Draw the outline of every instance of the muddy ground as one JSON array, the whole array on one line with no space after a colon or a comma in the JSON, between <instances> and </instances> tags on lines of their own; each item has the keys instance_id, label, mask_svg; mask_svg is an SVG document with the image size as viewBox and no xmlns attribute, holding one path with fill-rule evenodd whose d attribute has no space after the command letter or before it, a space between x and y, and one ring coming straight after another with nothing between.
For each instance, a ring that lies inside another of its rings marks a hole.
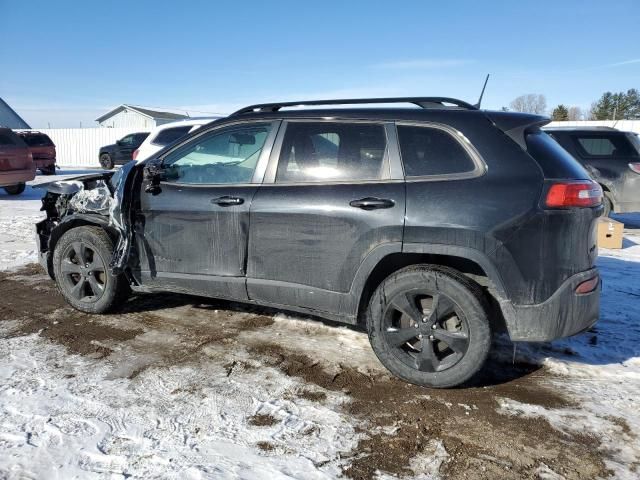
<instances>
[{"instance_id":1,"label":"muddy ground","mask_svg":"<svg viewBox=\"0 0 640 480\"><path fill-rule=\"evenodd\" d=\"M493 359L473 387L448 390L432 390L415 387L392 378L380 367L361 369L359 357L314 355L313 346L302 349L286 335L280 340L270 333L275 311L231 303L177 295L140 295L132 297L118 313L103 316L82 314L68 307L49 278L37 266L33 265L17 272L0 274L0 319L15 322L9 336L37 334L66 348L68 352L107 361L119 344L131 344L130 355L138 355L141 359L130 363L137 366L125 374L132 379L148 368L170 368L176 365L203 360L203 349L213 344L222 347L223 354L204 358L206 362L220 362L229 377L256 368L256 362L248 363L236 354L240 348L259 364L277 369L304 382L305 387L295 392L298 397L321 404L331 392L345 393L349 399L342 407L345 413L358 419L363 437L356 449L340 459L344 477L368 480L381 471L398 477L413 476L412 461L421 454L434 454L438 444L445 448L438 474L444 478L536 478L541 476L540 464L570 480L610 476L603 461L606 455L597 438L587 433L569 433L556 430L545 419L499 414L499 401L505 398L549 408L566 407L579 408L550 385L550 373L533 365L514 365ZM135 344L136 336L149 331L168 332L181 339L149 352L144 344ZM266 414L248 418L250 425L268 427L277 420ZM256 445L267 456L276 446L268 441ZM333 341L330 336L314 339L317 345ZM366 359L372 356L371 352L362 351ZM320 320L310 319L310 325Z\"/></svg>"}]
</instances>

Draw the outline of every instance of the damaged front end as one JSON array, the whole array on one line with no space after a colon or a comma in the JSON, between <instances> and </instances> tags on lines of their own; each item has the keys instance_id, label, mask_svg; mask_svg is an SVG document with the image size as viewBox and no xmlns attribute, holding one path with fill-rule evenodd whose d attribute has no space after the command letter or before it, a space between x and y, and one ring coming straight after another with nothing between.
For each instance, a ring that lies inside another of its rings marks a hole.
<instances>
[{"instance_id":1,"label":"damaged front end","mask_svg":"<svg viewBox=\"0 0 640 480\"><path fill-rule=\"evenodd\" d=\"M123 273L126 269L133 238L132 206L134 187L141 170L135 162L130 162L117 171L79 177L63 181L56 181L36 186L47 191L42 200L41 210L46 212L47 218L36 224L36 238L40 262L53 279L53 254L57 241L66 231L79 226L89 225L102 227L113 241L115 247L109 267L115 275Z\"/></svg>"}]
</instances>

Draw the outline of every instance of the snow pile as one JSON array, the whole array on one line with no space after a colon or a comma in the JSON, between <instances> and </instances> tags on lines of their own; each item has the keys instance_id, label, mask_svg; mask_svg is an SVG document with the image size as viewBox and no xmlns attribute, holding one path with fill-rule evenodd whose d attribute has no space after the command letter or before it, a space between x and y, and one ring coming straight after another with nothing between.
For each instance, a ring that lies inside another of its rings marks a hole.
<instances>
[{"instance_id":1,"label":"snow pile","mask_svg":"<svg viewBox=\"0 0 640 480\"><path fill-rule=\"evenodd\" d=\"M333 394L320 404L292 396L294 400L286 400L285 390L293 392L301 387L297 380L267 367L245 370L228 377L222 366L210 361L165 368L150 368L131 379L113 376L116 361L99 361L66 354L63 349L34 335L2 340L0 347L0 478L85 478L89 474L175 479L223 478L236 479L278 478L327 479L339 476L340 466L330 461L355 448L358 438L355 428L339 411L338 405L344 401L341 394ZM253 427L248 420L254 414L267 414L274 418L274 425ZM220 353L213 346L205 354L214 357Z\"/></svg>"}]
</instances>

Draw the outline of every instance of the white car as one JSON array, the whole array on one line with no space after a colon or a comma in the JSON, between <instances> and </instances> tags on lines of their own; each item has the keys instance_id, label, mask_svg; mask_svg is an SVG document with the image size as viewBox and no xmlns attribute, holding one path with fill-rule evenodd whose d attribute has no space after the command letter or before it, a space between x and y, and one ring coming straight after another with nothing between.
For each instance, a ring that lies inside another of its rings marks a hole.
<instances>
[{"instance_id":1,"label":"white car","mask_svg":"<svg viewBox=\"0 0 640 480\"><path fill-rule=\"evenodd\" d=\"M137 150L134 151L132 156L133 160L140 161L145 160L166 146L187 134L221 117L199 117L186 120L181 120L160 125L151 132Z\"/></svg>"}]
</instances>

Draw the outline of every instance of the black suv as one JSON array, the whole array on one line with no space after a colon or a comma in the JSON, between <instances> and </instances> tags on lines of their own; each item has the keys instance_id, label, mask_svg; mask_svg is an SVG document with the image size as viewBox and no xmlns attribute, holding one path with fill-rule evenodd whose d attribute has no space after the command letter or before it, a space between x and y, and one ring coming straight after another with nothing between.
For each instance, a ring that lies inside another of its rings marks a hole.
<instances>
[{"instance_id":1,"label":"black suv","mask_svg":"<svg viewBox=\"0 0 640 480\"><path fill-rule=\"evenodd\" d=\"M127 135L114 144L101 147L99 153L99 161L101 166L106 169L111 169L116 165L121 165L133 160L133 152L140 147L149 134L149 132L141 132Z\"/></svg>"},{"instance_id":2,"label":"black suv","mask_svg":"<svg viewBox=\"0 0 640 480\"><path fill-rule=\"evenodd\" d=\"M601 127L554 127L545 129L558 143L575 157L601 186L604 191L604 215L608 216L610 212L620 213L640 211L640 141L637 134L630 132L622 132L613 128Z\"/></svg>"},{"instance_id":3,"label":"black suv","mask_svg":"<svg viewBox=\"0 0 640 480\"><path fill-rule=\"evenodd\" d=\"M129 163L116 173L83 177L80 182L50 184L42 202L48 218L36 226L42 262L71 306L86 312L102 313L118 306L130 290L171 291L241 301L312 314L345 323L366 326L374 352L390 371L408 382L435 387L455 386L468 380L482 367L491 346L492 332L505 329L514 341L545 341L575 334L591 327L599 316L600 279L596 267L596 220L602 213L602 191L577 161L540 129L549 119L527 114L483 111L455 98L410 98L295 102L252 106L202 127L140 164ZM402 103L411 102L422 108L284 109L298 105Z\"/></svg>"}]
</instances>

